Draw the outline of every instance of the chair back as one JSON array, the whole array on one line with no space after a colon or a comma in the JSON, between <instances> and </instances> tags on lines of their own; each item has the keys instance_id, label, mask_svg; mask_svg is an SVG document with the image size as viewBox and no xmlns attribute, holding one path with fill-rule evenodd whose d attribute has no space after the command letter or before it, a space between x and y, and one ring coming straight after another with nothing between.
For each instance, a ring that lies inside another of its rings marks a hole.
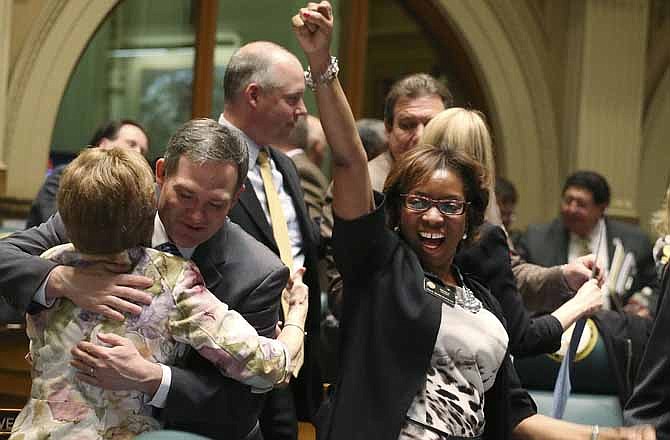
<instances>
[{"instance_id":1,"label":"chair back","mask_svg":"<svg viewBox=\"0 0 670 440\"><path fill-rule=\"evenodd\" d=\"M603 338L593 320L588 319L578 349L571 378L571 394L568 399L564 419L576 423L596 424L604 426L621 426L623 421L622 409L619 399L616 379L609 365L609 358ZM555 353L515 359L515 366L522 383L529 392L538 406L538 414L551 415L553 400L553 390L563 356L567 348L572 333L569 329L563 334L561 348Z\"/></svg>"}]
</instances>

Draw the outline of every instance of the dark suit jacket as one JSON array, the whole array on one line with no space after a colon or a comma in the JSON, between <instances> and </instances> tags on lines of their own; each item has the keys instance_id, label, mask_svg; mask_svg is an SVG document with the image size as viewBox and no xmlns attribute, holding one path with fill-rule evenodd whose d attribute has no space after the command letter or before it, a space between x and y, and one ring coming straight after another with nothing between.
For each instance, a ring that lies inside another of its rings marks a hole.
<instances>
[{"instance_id":1,"label":"dark suit jacket","mask_svg":"<svg viewBox=\"0 0 670 440\"><path fill-rule=\"evenodd\" d=\"M442 302L423 290L424 270L412 249L386 226L382 195L375 193L375 212L350 221L336 219L333 242L336 261L344 282L344 309L341 325L340 373L330 405L324 405L324 417L319 426L319 438L331 440L396 439L405 420L407 411L417 391L425 382L440 324ZM506 354L493 386L486 394L485 414L486 422L484 438L502 440L511 438L511 430L522 420L536 412L532 401L520 384L510 358ZM484 287L466 277L465 283L488 310L504 323L498 303Z\"/></svg>"},{"instance_id":2,"label":"dark suit jacket","mask_svg":"<svg viewBox=\"0 0 670 440\"><path fill-rule=\"evenodd\" d=\"M548 224L536 225L529 226L527 231L519 242L519 253L527 262L549 267L567 263L569 238L569 232L563 225L559 218ZM613 238L617 238L621 240L626 251L634 253L637 270L630 292L636 292L646 285L655 289L659 286L652 254L652 244L644 232L635 226L605 218L605 222L607 231L607 243L610 263L612 261L614 250Z\"/></svg>"},{"instance_id":3,"label":"dark suit jacket","mask_svg":"<svg viewBox=\"0 0 670 440\"><path fill-rule=\"evenodd\" d=\"M320 288L317 268L319 253L319 234L317 226L310 217L304 202L304 197L296 167L289 157L274 148L270 148L270 154L277 168L284 178L285 189L292 199L295 207L302 237L306 272L303 280L309 289L309 308L306 326L307 336L305 340L305 360L298 378L292 378L298 419L303 420L310 420L317 410L321 400L321 378L318 357L320 321ZM274 239L271 226L268 222L250 181L246 179L246 190L242 192L239 202L234 206L229 215L232 221L236 223L255 238L279 255L279 249Z\"/></svg>"},{"instance_id":4,"label":"dark suit jacket","mask_svg":"<svg viewBox=\"0 0 670 440\"><path fill-rule=\"evenodd\" d=\"M637 374L637 378L633 393L625 407L624 414L625 425L650 424L656 427L658 440L670 440L670 383L668 379L670 375L670 324L670 273L666 269L663 280L662 293L659 304L658 312Z\"/></svg>"},{"instance_id":5,"label":"dark suit jacket","mask_svg":"<svg viewBox=\"0 0 670 440\"><path fill-rule=\"evenodd\" d=\"M54 168L50 174L46 178L35 199L32 204L26 224L26 228L37 226L49 219L57 210L57 195L61 176L66 165L61 165Z\"/></svg>"},{"instance_id":6,"label":"dark suit jacket","mask_svg":"<svg viewBox=\"0 0 670 440\"><path fill-rule=\"evenodd\" d=\"M523 300L517 288L515 278L510 265L510 253L505 232L498 226L486 224L482 226L479 240L466 248L459 250L455 258L455 262L466 275L479 281L490 289L491 293L500 304L506 321L509 335L509 347L512 355L520 357L553 352L560 348L560 342L563 331L561 324L555 317L548 315L532 318L523 304Z\"/></svg>"},{"instance_id":7,"label":"dark suit jacket","mask_svg":"<svg viewBox=\"0 0 670 440\"><path fill-rule=\"evenodd\" d=\"M279 297L288 277L288 271L274 254L228 220L224 227L211 238L196 249L193 259L199 267L209 290L243 316L264 336L273 336L278 314ZM172 371L172 384L163 416L170 426L216 438L222 437L234 439L243 438L256 424L262 401L262 395L252 394L249 387L224 377L217 369L194 351L190 351ZM33 295L55 264L35 256L51 247L68 241L60 216L57 215L39 227L15 234L0 243L0 293L25 310L30 303Z\"/></svg>"},{"instance_id":8,"label":"dark suit jacket","mask_svg":"<svg viewBox=\"0 0 670 440\"><path fill-rule=\"evenodd\" d=\"M304 198L310 217L320 222L323 216L323 207L326 202L326 192L328 189L328 181L322 172L308 157L304 152L303 152L290 157L296 166L300 179L300 183L305 197Z\"/></svg>"}]
</instances>

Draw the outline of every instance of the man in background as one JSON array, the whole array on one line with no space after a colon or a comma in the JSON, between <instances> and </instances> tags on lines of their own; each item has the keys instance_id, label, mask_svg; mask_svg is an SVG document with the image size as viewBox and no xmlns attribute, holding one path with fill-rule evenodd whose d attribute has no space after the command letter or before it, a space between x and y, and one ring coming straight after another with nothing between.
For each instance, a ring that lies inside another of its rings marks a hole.
<instances>
[{"instance_id":1,"label":"man in background","mask_svg":"<svg viewBox=\"0 0 670 440\"><path fill-rule=\"evenodd\" d=\"M317 117L310 115L306 115L305 119L307 134L306 145L304 149L307 156L319 169L323 169L325 158L328 152L328 144L322 127L320 121Z\"/></svg>"},{"instance_id":2,"label":"man in background","mask_svg":"<svg viewBox=\"0 0 670 440\"><path fill-rule=\"evenodd\" d=\"M512 225L516 218L516 208L518 201L518 193L513 183L504 177L496 176L495 189L496 201L500 211L501 219L510 239L516 248L522 232L517 229L512 229Z\"/></svg>"},{"instance_id":3,"label":"man in background","mask_svg":"<svg viewBox=\"0 0 670 440\"><path fill-rule=\"evenodd\" d=\"M382 120L369 118L364 118L356 121L357 129L367 155L368 161L371 161L388 149L388 139L384 123Z\"/></svg>"},{"instance_id":4,"label":"man in background","mask_svg":"<svg viewBox=\"0 0 670 440\"><path fill-rule=\"evenodd\" d=\"M578 171L568 177L563 187L559 218L547 224L531 225L520 241L518 250L522 257L531 263L547 267L570 263L587 254L598 255L598 262L602 268L610 268L615 250L615 238L620 240L626 253L631 252L634 257L633 269L622 299L624 303L635 293L641 291L645 286L654 289L658 286L652 254L652 246L650 240L639 227L611 219L605 213L610 201L610 188L604 176L592 171ZM633 311L640 314L648 314L648 307L640 307L636 304Z\"/></svg>"},{"instance_id":5,"label":"man in background","mask_svg":"<svg viewBox=\"0 0 670 440\"><path fill-rule=\"evenodd\" d=\"M144 128L137 122L130 119L123 119L109 121L98 128L89 143L91 147L109 148L113 146L119 146L137 151L146 157L149 150L149 138ZM54 168L45 180L32 204L26 226L28 228L40 225L56 212L56 197L62 172L66 165L61 165Z\"/></svg>"},{"instance_id":6,"label":"man in background","mask_svg":"<svg viewBox=\"0 0 670 440\"><path fill-rule=\"evenodd\" d=\"M276 147L283 152L292 160L296 167L300 178L300 183L305 197L305 201L311 218L320 223L323 218L323 207L325 203L326 192L328 188L328 180L318 166L312 161L308 155L309 147L308 141L311 131L317 129L323 134L319 120L308 114L305 118L300 118L290 136L289 143L285 145L277 145ZM315 119L318 125L307 121Z\"/></svg>"},{"instance_id":7,"label":"man in background","mask_svg":"<svg viewBox=\"0 0 670 440\"><path fill-rule=\"evenodd\" d=\"M308 213L298 173L292 160L274 146L290 144L290 135L298 123L307 113L303 99L305 84L303 69L297 58L285 48L274 43L261 41L250 43L240 48L229 60L224 79L224 110L219 120L222 125L236 128L243 134L249 146L249 170L239 202L230 212L230 219L277 254L292 272L301 267L306 267L304 282L309 287L309 308L306 326L307 335L305 340L304 363L287 388L274 390L268 393L260 421L264 438L295 440L297 436L297 420L311 421L320 404L322 394L318 355L320 308L320 290L317 266L320 237L317 226Z\"/></svg>"},{"instance_id":8,"label":"man in background","mask_svg":"<svg viewBox=\"0 0 670 440\"><path fill-rule=\"evenodd\" d=\"M420 73L407 76L394 83L386 97L384 109L384 122L388 138L388 150L369 162L368 166L373 190L382 191L384 182L394 161L407 151L416 146L423 132L425 125L438 113L453 104L453 99L446 86L428 74Z\"/></svg>"}]
</instances>

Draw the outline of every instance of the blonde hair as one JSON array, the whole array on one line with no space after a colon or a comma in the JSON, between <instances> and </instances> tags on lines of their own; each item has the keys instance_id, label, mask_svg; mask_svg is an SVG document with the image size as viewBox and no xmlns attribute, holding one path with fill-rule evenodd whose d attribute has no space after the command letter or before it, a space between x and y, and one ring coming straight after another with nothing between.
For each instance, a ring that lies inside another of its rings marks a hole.
<instances>
[{"instance_id":1,"label":"blonde hair","mask_svg":"<svg viewBox=\"0 0 670 440\"><path fill-rule=\"evenodd\" d=\"M495 163L493 155L491 137L483 114L478 111L455 107L439 112L425 127L420 144L426 144L438 146L444 148L457 148L464 151L478 161L485 167L488 177L488 184L492 185L495 180Z\"/></svg>"},{"instance_id":2,"label":"blonde hair","mask_svg":"<svg viewBox=\"0 0 670 440\"><path fill-rule=\"evenodd\" d=\"M666 192L666 193L661 209L652 214L652 218L651 222L652 226L658 234L662 236L670 234L670 185Z\"/></svg>"},{"instance_id":3,"label":"blonde hair","mask_svg":"<svg viewBox=\"0 0 670 440\"><path fill-rule=\"evenodd\" d=\"M91 254L111 254L140 245L146 245L150 243L156 209L155 184L150 166L140 153L119 147L110 149L94 148L85 150L71 163L65 169L61 178L58 196L58 209L69 237L75 248L81 252Z\"/></svg>"},{"instance_id":4,"label":"blonde hair","mask_svg":"<svg viewBox=\"0 0 670 440\"><path fill-rule=\"evenodd\" d=\"M495 162L490 133L483 113L475 110L453 107L438 113L426 126L419 143L433 145L443 148L451 148L463 151L479 162L485 169L487 178L485 184L490 194L486 215L487 220L496 224L501 224L500 213L496 202L494 189L495 181Z\"/></svg>"}]
</instances>

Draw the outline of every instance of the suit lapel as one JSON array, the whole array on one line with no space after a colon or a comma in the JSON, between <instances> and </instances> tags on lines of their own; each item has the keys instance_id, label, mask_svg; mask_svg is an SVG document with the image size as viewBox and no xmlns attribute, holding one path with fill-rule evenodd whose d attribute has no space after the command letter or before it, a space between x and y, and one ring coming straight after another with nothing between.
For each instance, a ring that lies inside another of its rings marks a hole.
<instances>
[{"instance_id":1,"label":"suit lapel","mask_svg":"<svg viewBox=\"0 0 670 440\"><path fill-rule=\"evenodd\" d=\"M278 249L274 238L271 226L267 221L265 214L255 193L254 187L248 178L245 181L245 190L241 193L239 201L240 206L244 209L251 220L254 223L264 236L264 240L258 240L266 243L270 243L270 247L274 247Z\"/></svg>"},{"instance_id":2,"label":"suit lapel","mask_svg":"<svg viewBox=\"0 0 670 440\"><path fill-rule=\"evenodd\" d=\"M618 238L614 231L611 224L605 216L604 221L606 232L606 241L607 239L606 246L607 244L608 261L611 267L614 254L615 247L613 241L614 238Z\"/></svg>"},{"instance_id":3,"label":"suit lapel","mask_svg":"<svg viewBox=\"0 0 670 440\"><path fill-rule=\"evenodd\" d=\"M564 264L568 262L569 233L560 219L555 219L547 237L546 236L547 242L545 246L546 251L552 257L550 257L548 266L554 266Z\"/></svg>"},{"instance_id":4,"label":"suit lapel","mask_svg":"<svg viewBox=\"0 0 670 440\"><path fill-rule=\"evenodd\" d=\"M217 231L211 238L197 247L192 257L192 261L196 263L205 281L206 286L210 292L215 292L218 285L222 280L222 276L217 267L225 263L226 246L228 242L226 238L227 231L230 220L226 219L224 226Z\"/></svg>"}]
</instances>

